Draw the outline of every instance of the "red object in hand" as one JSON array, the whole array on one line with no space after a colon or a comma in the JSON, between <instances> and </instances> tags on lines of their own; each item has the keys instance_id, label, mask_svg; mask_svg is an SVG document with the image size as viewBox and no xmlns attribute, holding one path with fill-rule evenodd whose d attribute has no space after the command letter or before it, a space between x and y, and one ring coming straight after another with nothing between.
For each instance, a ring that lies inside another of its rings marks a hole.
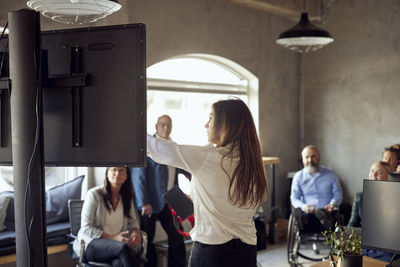
<instances>
[{"instance_id":1,"label":"red object in hand","mask_svg":"<svg viewBox=\"0 0 400 267\"><path fill-rule=\"evenodd\" d=\"M185 232L180 229L181 223L185 220L182 220L177 214L176 216L176 211L170 206L169 206L172 215L174 219L174 223L175 227L180 234L184 236L190 236L189 232ZM192 227L193 228L195 224L194 216L192 213L187 219L190 223Z\"/></svg>"}]
</instances>

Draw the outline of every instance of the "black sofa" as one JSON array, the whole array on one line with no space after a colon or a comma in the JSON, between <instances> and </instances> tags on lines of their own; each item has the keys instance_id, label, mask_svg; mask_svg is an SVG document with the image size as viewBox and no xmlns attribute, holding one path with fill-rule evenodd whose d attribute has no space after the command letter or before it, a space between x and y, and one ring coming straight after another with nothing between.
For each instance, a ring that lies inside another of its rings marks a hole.
<instances>
[{"instance_id":1,"label":"black sofa","mask_svg":"<svg viewBox=\"0 0 400 267\"><path fill-rule=\"evenodd\" d=\"M64 244L68 244L71 240L68 235L70 232L70 226L68 212L68 199L81 199L81 187L84 176L79 176L73 180L56 187L52 188L46 192L46 215L47 237L47 246ZM8 191L0 193L0 256L12 254L16 252L14 213L14 193Z\"/></svg>"}]
</instances>

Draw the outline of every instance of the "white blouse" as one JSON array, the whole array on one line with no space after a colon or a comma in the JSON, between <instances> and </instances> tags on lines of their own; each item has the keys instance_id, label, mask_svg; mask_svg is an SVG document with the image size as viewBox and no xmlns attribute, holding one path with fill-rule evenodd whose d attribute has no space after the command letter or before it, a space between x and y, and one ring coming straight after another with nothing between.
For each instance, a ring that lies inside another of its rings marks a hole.
<instances>
[{"instance_id":1,"label":"white blouse","mask_svg":"<svg viewBox=\"0 0 400 267\"><path fill-rule=\"evenodd\" d=\"M103 229L104 232L111 235L115 235L121 232L122 232L123 226L123 221L124 215L122 199L120 197L115 211L112 207L109 212L108 210L105 214Z\"/></svg>"},{"instance_id":2,"label":"white blouse","mask_svg":"<svg viewBox=\"0 0 400 267\"><path fill-rule=\"evenodd\" d=\"M83 240L86 248L91 241L96 238L101 238L104 230L104 223L105 214L108 212L103 199L101 192L103 186L99 186L89 190L86 195L86 197L82 209L81 223L81 227L78 233L78 238L74 241L73 245L73 249L77 255L80 255L81 244L79 243ZM134 203L132 199L131 209L129 213L131 218L125 216L121 216L122 222L122 226L120 231L124 231L136 229L140 229L140 224L137 213L134 207ZM123 208L122 198L119 204Z\"/></svg>"},{"instance_id":3,"label":"white blouse","mask_svg":"<svg viewBox=\"0 0 400 267\"><path fill-rule=\"evenodd\" d=\"M240 207L231 203L228 194L230 177L237 164L235 160L224 159L223 165L229 176L227 174L221 166L222 155L228 151L223 147L215 147L211 144L204 146L179 145L171 141L147 135L147 147L148 155L155 161L162 164L169 165L186 170L192 174L190 193L194 206L195 227L190 232L192 240L207 244L223 244L234 238L238 238L245 243L252 245L256 245L256 231L253 218L256 212L256 207Z\"/></svg>"}]
</instances>

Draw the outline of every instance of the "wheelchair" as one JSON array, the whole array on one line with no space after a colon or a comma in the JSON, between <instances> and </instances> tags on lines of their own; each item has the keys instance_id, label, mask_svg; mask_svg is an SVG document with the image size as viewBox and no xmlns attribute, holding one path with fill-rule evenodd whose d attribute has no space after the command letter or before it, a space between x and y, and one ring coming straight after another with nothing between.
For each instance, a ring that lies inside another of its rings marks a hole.
<instances>
[{"instance_id":1,"label":"wheelchair","mask_svg":"<svg viewBox=\"0 0 400 267\"><path fill-rule=\"evenodd\" d=\"M325 242L325 238L322 234L323 229L322 225L320 225L314 229L310 229L310 227L306 227L301 231L299 230L293 211L290 216L288 225L287 246L287 257L289 266L293 267L297 267L302 266L300 259L311 261L322 261L330 256L330 247Z\"/></svg>"}]
</instances>

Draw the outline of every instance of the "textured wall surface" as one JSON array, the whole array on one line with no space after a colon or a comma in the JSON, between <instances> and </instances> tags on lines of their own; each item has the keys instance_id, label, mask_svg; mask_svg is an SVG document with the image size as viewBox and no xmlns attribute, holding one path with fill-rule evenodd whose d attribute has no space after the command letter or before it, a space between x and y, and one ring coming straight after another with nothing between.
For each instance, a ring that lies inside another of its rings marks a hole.
<instances>
[{"instance_id":1,"label":"textured wall surface","mask_svg":"<svg viewBox=\"0 0 400 267\"><path fill-rule=\"evenodd\" d=\"M154 0L142 1L127 0L119 2L124 6L120 11L94 24L84 26L98 26L128 23L142 23L146 24L147 44L147 66L170 57L190 53L203 53L221 56L236 62L257 76L259 80L259 120L260 138L264 156L279 156L282 163L277 166L276 182L277 196L277 203L285 202L288 190L287 171L297 170L298 127L298 56L291 52L276 45L275 40L279 33L293 25L293 21L289 21L258 11L245 8L228 3L212 0ZM26 7L24 0L0 0L0 25L5 25L8 12ZM82 26L71 26L58 23L42 17L41 22L43 30L62 29Z\"/></svg>"},{"instance_id":2,"label":"textured wall surface","mask_svg":"<svg viewBox=\"0 0 400 267\"><path fill-rule=\"evenodd\" d=\"M345 191L345 200L351 201L355 192L362 189L362 178L367 177L372 162L380 159L383 147L400 142L399 134L400 128L397 116L400 112L398 103L400 78L400 55L398 51L400 36L398 32L400 1L394 0L381 1L369 0L334 0L329 10L330 15L326 24L322 26L334 36L335 42L322 50L304 55L304 132L300 132L299 116L299 56L278 46L274 42L278 34L293 25L293 22L258 11L214 0L153 0L143 1L125 0L120 2L123 6L121 11L91 26L98 26L127 23L145 23L147 31L147 66L170 57L190 53L205 53L225 57L243 66L259 78L259 96L260 136L264 156L280 156L281 164L277 166L277 202L285 206L289 184L286 175L288 171L296 171L298 167L299 136L304 135L304 144L315 144L320 148L323 164L333 169L338 173ZM26 0L0 0L0 25L5 25L7 12L25 7ZM65 25L42 18L42 30L82 27Z\"/></svg>"},{"instance_id":3,"label":"textured wall surface","mask_svg":"<svg viewBox=\"0 0 400 267\"><path fill-rule=\"evenodd\" d=\"M348 0L336 0L332 5L329 19L324 28L328 29L335 39L334 43L320 51L305 56L305 143L312 143L320 147L323 163L336 171L340 177L346 193L345 197L351 200L355 192L362 190L362 179L367 178L369 169L373 162L380 159L384 147L396 143L400 143L400 126L398 116L400 112L400 106L398 100L400 96L400 57L399 50L400 35L398 29L400 22L398 14L400 10L400 1Z\"/></svg>"},{"instance_id":4,"label":"textured wall surface","mask_svg":"<svg viewBox=\"0 0 400 267\"><path fill-rule=\"evenodd\" d=\"M147 30L147 50L148 66L169 57L189 53L203 53L212 54L224 57L236 62L247 69L259 78L259 95L260 137L264 156L280 156L282 163L277 167L276 184L276 189L280 191L277 202L284 202L288 188L286 173L291 170L296 169L298 125L298 72L297 68L298 56L276 45L275 40L280 30L289 27L292 22L287 22L260 12L249 10L229 4L216 1L196 1L177 0L173 1L147 1L136 6L134 2L128 6L133 12L130 16L130 21L146 23Z\"/></svg>"}]
</instances>

